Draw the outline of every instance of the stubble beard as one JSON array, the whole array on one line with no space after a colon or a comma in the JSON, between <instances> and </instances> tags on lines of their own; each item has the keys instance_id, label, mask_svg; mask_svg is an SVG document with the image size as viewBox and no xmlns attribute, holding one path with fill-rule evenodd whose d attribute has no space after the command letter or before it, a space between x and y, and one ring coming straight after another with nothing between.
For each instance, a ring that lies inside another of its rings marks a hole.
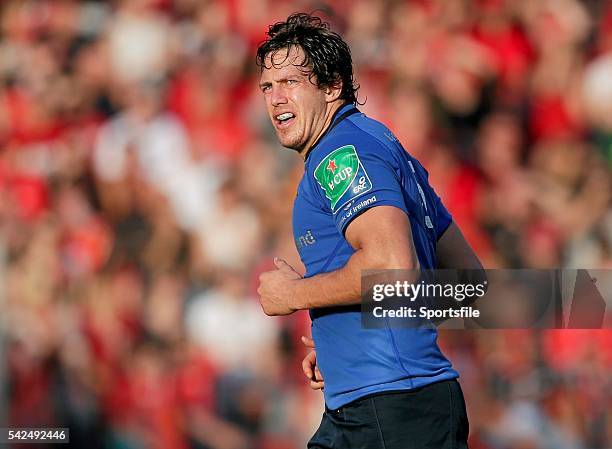
<instances>
[{"instance_id":1,"label":"stubble beard","mask_svg":"<svg viewBox=\"0 0 612 449\"><path fill-rule=\"evenodd\" d=\"M276 132L278 141L283 147L296 152L299 153L303 150L302 145L294 141L289 133L282 133L277 130ZM285 135L285 139L283 139L282 135Z\"/></svg>"}]
</instances>

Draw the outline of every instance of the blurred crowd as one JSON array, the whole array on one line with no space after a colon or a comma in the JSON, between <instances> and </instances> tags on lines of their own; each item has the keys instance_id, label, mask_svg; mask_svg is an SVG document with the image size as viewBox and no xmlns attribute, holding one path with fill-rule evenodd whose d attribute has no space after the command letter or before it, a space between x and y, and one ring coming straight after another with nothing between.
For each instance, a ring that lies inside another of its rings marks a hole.
<instances>
[{"instance_id":1,"label":"blurred crowd","mask_svg":"<svg viewBox=\"0 0 612 449\"><path fill-rule=\"evenodd\" d=\"M259 272L272 268L272 256L281 256L302 270L291 233L291 206L303 167L300 157L277 144L258 89L254 53L268 26L295 11L319 11L352 47L362 111L390 125L406 148L428 168L431 181L487 268L612 267L612 3L592 0L345 0L332 2L249 0L7 0L0 2L0 427L69 427L72 447L123 449L291 449L302 447L317 427L323 407L321 393L309 391L299 365L305 351L298 338L310 332L307 312L274 319L262 314L255 292ZM461 374L471 421L472 449L602 449L612 447L612 334L607 331L443 331L439 341Z\"/></svg>"}]
</instances>

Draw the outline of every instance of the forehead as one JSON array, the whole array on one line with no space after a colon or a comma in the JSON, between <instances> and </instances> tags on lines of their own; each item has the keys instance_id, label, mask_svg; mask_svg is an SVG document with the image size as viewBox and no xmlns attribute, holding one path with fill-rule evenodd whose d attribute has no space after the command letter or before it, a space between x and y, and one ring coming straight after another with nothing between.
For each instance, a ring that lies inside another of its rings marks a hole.
<instances>
[{"instance_id":1,"label":"forehead","mask_svg":"<svg viewBox=\"0 0 612 449\"><path fill-rule=\"evenodd\" d=\"M308 68L304 67L305 55L302 49L298 46L292 46L287 48L283 48L269 53L266 57L264 66L261 73L261 81L270 80L284 77L290 75L298 75L307 76L309 72Z\"/></svg>"}]
</instances>

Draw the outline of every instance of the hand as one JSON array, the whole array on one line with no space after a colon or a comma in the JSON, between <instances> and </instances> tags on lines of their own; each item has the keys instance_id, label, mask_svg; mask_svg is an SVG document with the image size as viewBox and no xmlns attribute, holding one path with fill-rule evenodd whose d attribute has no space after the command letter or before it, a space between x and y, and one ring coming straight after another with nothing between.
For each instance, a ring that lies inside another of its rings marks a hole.
<instances>
[{"instance_id":1,"label":"hand","mask_svg":"<svg viewBox=\"0 0 612 449\"><path fill-rule=\"evenodd\" d=\"M282 259L276 257L273 262L278 269L262 273L259 278L260 283L258 291L262 308L266 314L270 316L290 314L298 310L290 306L291 292L292 284L298 280L302 279L302 276L286 262Z\"/></svg>"},{"instance_id":2,"label":"hand","mask_svg":"<svg viewBox=\"0 0 612 449\"><path fill-rule=\"evenodd\" d=\"M303 336L301 337L303 344L308 348L314 349L308 353L302 362L302 368L305 375L310 381L310 388L314 390L322 390L324 387L324 380L316 362L316 354L314 342L311 338Z\"/></svg>"}]
</instances>

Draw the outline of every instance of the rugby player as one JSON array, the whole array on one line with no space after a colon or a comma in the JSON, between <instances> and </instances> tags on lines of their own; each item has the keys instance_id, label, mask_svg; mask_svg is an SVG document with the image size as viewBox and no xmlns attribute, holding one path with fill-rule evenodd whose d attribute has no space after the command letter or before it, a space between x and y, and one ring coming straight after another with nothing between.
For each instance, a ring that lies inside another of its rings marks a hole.
<instances>
[{"instance_id":1,"label":"rugby player","mask_svg":"<svg viewBox=\"0 0 612 449\"><path fill-rule=\"evenodd\" d=\"M467 448L468 420L458 375L437 345L437 331L433 329L363 329L360 316L361 272L367 269L483 268L428 181L427 172L404 148L388 127L358 111L351 55L348 45L319 18L310 14L297 13L269 27L268 38L257 49L257 64L261 67L260 88L280 145L300 153L306 167L298 189L293 212L293 233L306 271L304 278L282 259L274 259L277 269L261 274L258 291L263 311L269 315L285 315L307 308L312 320L312 335L317 349L304 360L305 372L312 377L312 386L319 389L324 383L325 411L319 428L308 444L309 448L427 449Z\"/></svg>"}]
</instances>

